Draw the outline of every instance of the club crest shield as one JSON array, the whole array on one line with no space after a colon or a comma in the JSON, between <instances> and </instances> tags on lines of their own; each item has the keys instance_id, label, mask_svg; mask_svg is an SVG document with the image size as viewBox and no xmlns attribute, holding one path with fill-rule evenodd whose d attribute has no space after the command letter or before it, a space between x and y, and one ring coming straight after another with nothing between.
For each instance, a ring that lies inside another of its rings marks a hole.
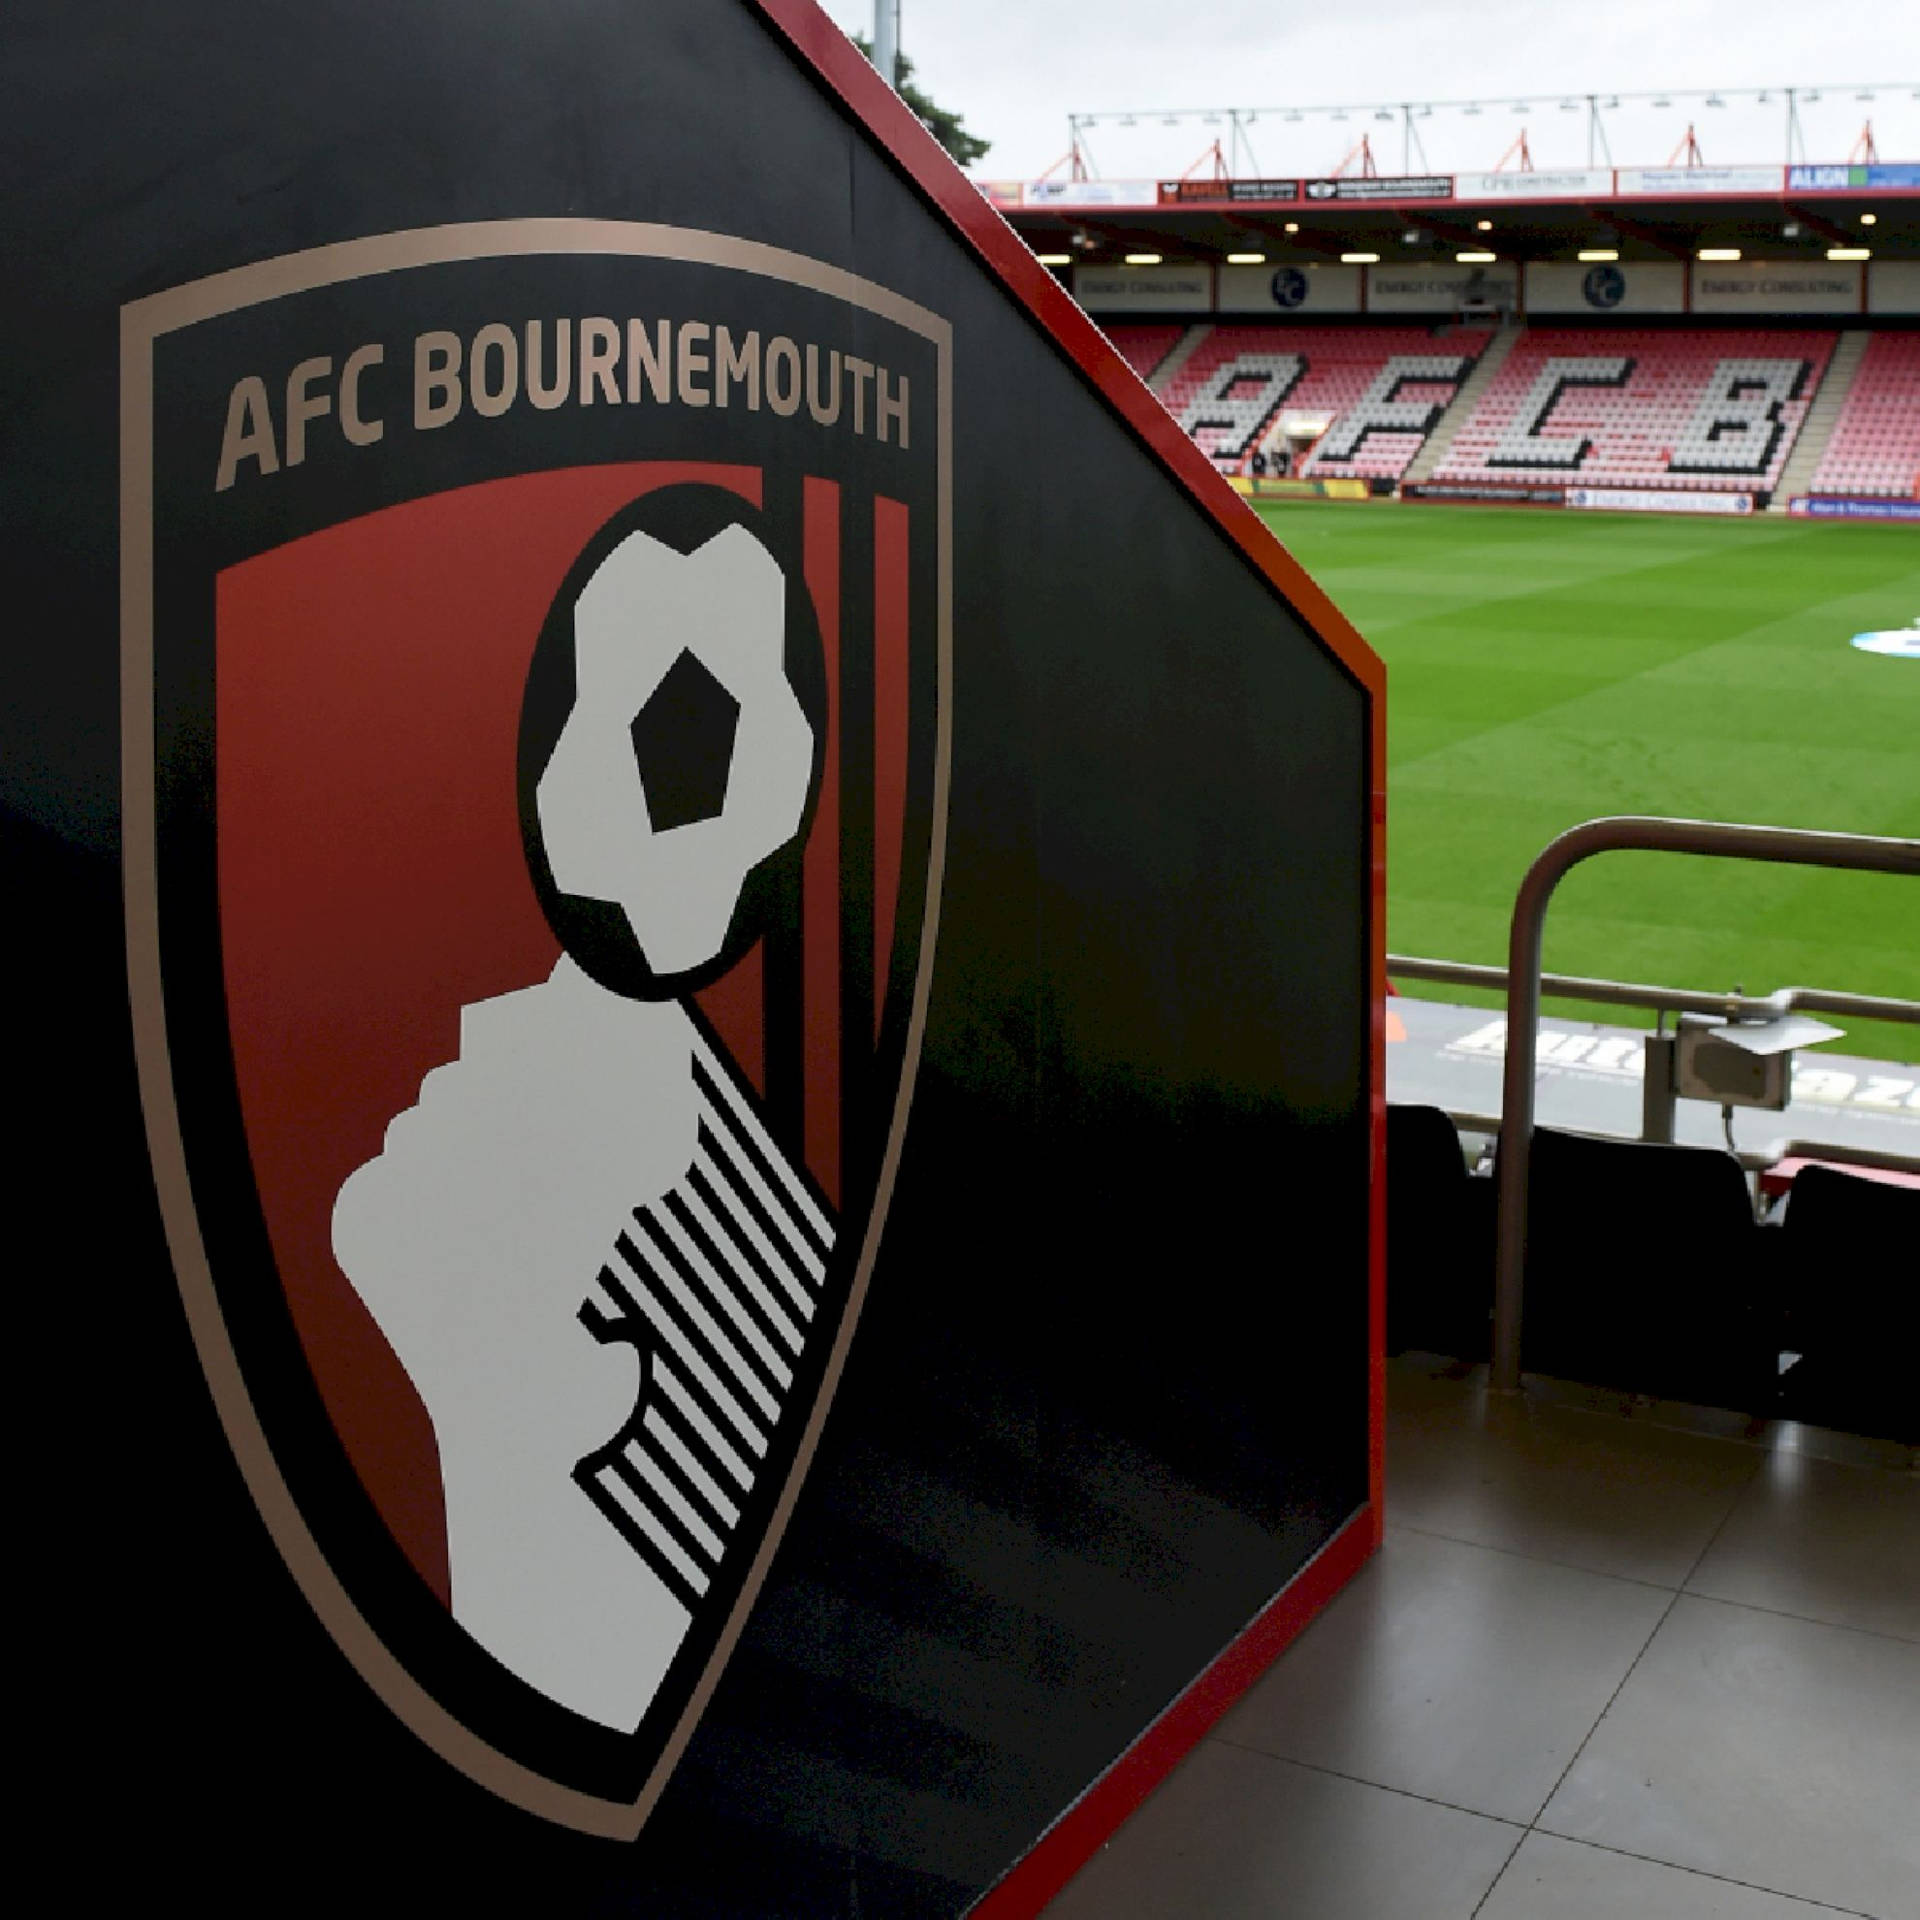
<instances>
[{"instance_id":1,"label":"club crest shield","mask_svg":"<svg viewBox=\"0 0 1920 1920\"><path fill-rule=\"evenodd\" d=\"M694 1727L750 1606L810 1460L868 1290L912 1093L939 910L950 688L950 334L943 319L841 269L722 234L558 219L433 229L322 248L156 294L122 310L124 762L129 984L150 1148L187 1317L234 1454L288 1567L357 1670L421 1736L482 1783L546 1817L613 1836L636 1833Z\"/></svg>"}]
</instances>

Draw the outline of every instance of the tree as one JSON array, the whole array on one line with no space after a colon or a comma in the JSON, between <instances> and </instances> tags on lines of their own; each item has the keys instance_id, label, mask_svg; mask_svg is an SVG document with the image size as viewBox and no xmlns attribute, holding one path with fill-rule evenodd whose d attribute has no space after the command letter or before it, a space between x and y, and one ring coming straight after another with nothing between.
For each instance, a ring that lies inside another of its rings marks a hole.
<instances>
[{"instance_id":1,"label":"tree","mask_svg":"<svg viewBox=\"0 0 1920 1920\"><path fill-rule=\"evenodd\" d=\"M966 167L984 156L992 143L969 132L964 126L962 116L939 106L912 83L913 63L903 52L896 55L895 90L919 120L958 164ZM873 48L867 37L855 35L855 44L869 60L873 60Z\"/></svg>"}]
</instances>

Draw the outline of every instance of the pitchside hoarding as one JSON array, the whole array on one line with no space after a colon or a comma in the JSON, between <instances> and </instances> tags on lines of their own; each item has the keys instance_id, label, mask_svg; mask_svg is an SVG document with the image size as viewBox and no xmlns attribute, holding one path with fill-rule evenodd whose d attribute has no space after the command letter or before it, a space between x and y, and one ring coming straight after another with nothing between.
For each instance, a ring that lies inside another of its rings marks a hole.
<instances>
[{"instance_id":1,"label":"pitchside hoarding","mask_svg":"<svg viewBox=\"0 0 1920 1920\"><path fill-rule=\"evenodd\" d=\"M9 1064L32 1117L13 1244L46 1321L16 1331L46 1386L26 1642L60 1685L24 1745L88 1832L88 1893L114 1907L190 1884L196 1909L909 1916L1032 1910L1377 1540L1381 677L1376 662L825 17L796 1L243 13L202 1L6 36L21 178L1 462L11 525L5 830L22 984ZM1288 1186L1291 1253L1271 1235L1276 1180Z\"/></svg>"},{"instance_id":2,"label":"pitchside hoarding","mask_svg":"<svg viewBox=\"0 0 1920 1920\"><path fill-rule=\"evenodd\" d=\"M1456 176L1455 197L1464 201L1525 201L1551 199L1608 198L1613 192L1613 170L1593 169L1503 171Z\"/></svg>"}]
</instances>

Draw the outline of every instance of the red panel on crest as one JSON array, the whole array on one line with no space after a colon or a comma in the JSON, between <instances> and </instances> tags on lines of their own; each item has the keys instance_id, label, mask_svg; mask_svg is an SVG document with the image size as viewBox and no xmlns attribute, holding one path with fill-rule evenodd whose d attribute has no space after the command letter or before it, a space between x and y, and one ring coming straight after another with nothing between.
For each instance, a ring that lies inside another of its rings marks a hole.
<instances>
[{"instance_id":1,"label":"red panel on crest","mask_svg":"<svg viewBox=\"0 0 1920 1920\"><path fill-rule=\"evenodd\" d=\"M387 1123L416 1100L423 1075L458 1056L461 1007L544 979L560 955L527 876L517 809L516 742L531 651L565 575L598 526L628 502L663 484L707 483L760 503L758 470L682 462L570 469L464 488L334 526L226 571L217 587L218 853L226 993L241 1108L268 1232L308 1361L353 1465L405 1553L444 1600L449 1590L440 1481L432 1428L407 1376L331 1255L331 1207L345 1177L380 1150ZM723 1036L750 1071L758 1056L757 1002L721 983L713 990ZM735 1002L755 1010L751 1029L733 1014Z\"/></svg>"}]
</instances>

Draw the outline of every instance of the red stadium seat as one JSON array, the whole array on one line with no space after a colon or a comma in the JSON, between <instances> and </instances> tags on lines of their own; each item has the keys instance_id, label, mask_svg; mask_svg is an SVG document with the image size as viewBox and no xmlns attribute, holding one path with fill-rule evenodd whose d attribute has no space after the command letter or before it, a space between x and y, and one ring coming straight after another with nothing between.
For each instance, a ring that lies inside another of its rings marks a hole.
<instances>
[{"instance_id":1,"label":"red stadium seat","mask_svg":"<svg viewBox=\"0 0 1920 1920\"><path fill-rule=\"evenodd\" d=\"M1775 487L1837 341L1833 332L1716 329L1702 332L1534 328L1522 336L1472 413L1455 434L1436 480L1769 492Z\"/></svg>"},{"instance_id":2,"label":"red stadium seat","mask_svg":"<svg viewBox=\"0 0 1920 1920\"><path fill-rule=\"evenodd\" d=\"M1206 451L1226 465L1239 466L1285 413L1330 417L1332 428L1304 465L1307 473L1393 479L1402 473L1491 335L1491 328L1449 329L1443 339L1425 327L1372 328L1235 325L1214 327L1179 370L1160 397ZM1405 431L1373 432L1335 459L1341 418L1391 371L1392 401L1425 421ZM1451 362L1460 369L1455 377L1427 379L1409 377Z\"/></svg>"},{"instance_id":3,"label":"red stadium seat","mask_svg":"<svg viewBox=\"0 0 1920 1920\"><path fill-rule=\"evenodd\" d=\"M1920 335L1909 333L1877 333L1870 340L1851 389L1811 485L1812 493L1842 496L1908 498L1920 493Z\"/></svg>"}]
</instances>

